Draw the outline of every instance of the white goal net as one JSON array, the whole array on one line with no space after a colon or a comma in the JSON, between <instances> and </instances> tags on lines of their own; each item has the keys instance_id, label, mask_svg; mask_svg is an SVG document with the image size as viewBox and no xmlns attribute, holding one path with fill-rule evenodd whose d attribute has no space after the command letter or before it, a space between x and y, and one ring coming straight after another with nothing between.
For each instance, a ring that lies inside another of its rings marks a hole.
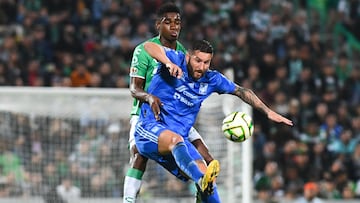
<instances>
[{"instance_id":1,"label":"white goal net","mask_svg":"<svg viewBox=\"0 0 360 203\"><path fill-rule=\"evenodd\" d=\"M132 101L129 89L104 89L44 88L28 88L2 87L0 93L0 202L60 202L62 184L69 184L74 186L73 195L80 197L76 201L69 198L70 202L122 202L123 180L128 167L129 153L127 145L129 126L129 117ZM221 162L221 172L217 182L221 199L225 202L240 202L251 195L251 191L244 191L243 182L248 182L251 189L251 167L247 159L251 159L251 150L244 153L250 153L243 156L247 143L232 143L224 138L221 131L221 122L225 114L240 108L244 111L250 112L248 105L234 103L232 96L221 96L213 95L203 104L196 127L205 140L213 156ZM177 180L153 162L149 161L138 203L139 202L193 202L194 188L192 184L186 184Z\"/></svg>"}]
</instances>

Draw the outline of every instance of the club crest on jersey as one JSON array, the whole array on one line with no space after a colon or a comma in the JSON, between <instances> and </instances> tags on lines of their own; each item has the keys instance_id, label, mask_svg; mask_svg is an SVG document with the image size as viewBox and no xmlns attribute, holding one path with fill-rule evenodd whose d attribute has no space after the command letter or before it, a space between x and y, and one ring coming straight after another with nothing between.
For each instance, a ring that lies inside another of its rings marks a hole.
<instances>
[{"instance_id":1,"label":"club crest on jersey","mask_svg":"<svg viewBox=\"0 0 360 203\"><path fill-rule=\"evenodd\" d=\"M208 83L200 83L199 92L199 94L206 95L208 87Z\"/></svg>"},{"instance_id":2,"label":"club crest on jersey","mask_svg":"<svg viewBox=\"0 0 360 203\"><path fill-rule=\"evenodd\" d=\"M138 73L138 69L135 67L131 67L130 70L130 75L136 75Z\"/></svg>"},{"instance_id":3,"label":"club crest on jersey","mask_svg":"<svg viewBox=\"0 0 360 203\"><path fill-rule=\"evenodd\" d=\"M159 127L157 126L155 126L151 128L151 130L154 134L155 133L159 130Z\"/></svg>"}]
</instances>

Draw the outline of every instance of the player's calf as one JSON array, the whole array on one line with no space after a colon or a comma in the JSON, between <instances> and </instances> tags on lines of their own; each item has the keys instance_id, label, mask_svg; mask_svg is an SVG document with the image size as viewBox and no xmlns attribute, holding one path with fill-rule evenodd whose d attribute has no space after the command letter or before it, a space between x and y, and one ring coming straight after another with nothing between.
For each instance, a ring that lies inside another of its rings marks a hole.
<instances>
[{"instance_id":1,"label":"player's calf","mask_svg":"<svg viewBox=\"0 0 360 203\"><path fill-rule=\"evenodd\" d=\"M124 184L124 192L123 203L134 203L141 187L143 174L146 168L147 160L149 160L145 157L141 156L135 146L133 146L131 150L131 156L130 163L131 167L129 168L125 177Z\"/></svg>"}]
</instances>

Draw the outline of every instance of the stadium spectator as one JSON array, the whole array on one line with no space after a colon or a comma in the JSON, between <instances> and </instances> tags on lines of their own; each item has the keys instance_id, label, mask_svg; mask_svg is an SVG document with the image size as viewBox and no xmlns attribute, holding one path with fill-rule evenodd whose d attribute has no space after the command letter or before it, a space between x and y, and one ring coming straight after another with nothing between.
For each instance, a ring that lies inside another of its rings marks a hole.
<instances>
[{"instance_id":1,"label":"stadium spectator","mask_svg":"<svg viewBox=\"0 0 360 203\"><path fill-rule=\"evenodd\" d=\"M107 128L107 135L105 140L104 141L103 145L104 145L108 146L110 151L111 157L111 164L110 164L118 180L122 179L123 173L124 172L120 170L123 165L119 159L113 158L116 157L120 157L125 151L126 153L128 149L120 147L123 146L126 142L127 144L127 138L121 135L122 126L118 123L111 123Z\"/></svg>"},{"instance_id":2,"label":"stadium spectator","mask_svg":"<svg viewBox=\"0 0 360 203\"><path fill-rule=\"evenodd\" d=\"M56 192L63 200L70 201L75 201L81 197L81 192L80 188L79 188L74 185L73 186L72 178L70 177L63 177L61 183L62 184L57 185L56 188Z\"/></svg>"},{"instance_id":3,"label":"stadium spectator","mask_svg":"<svg viewBox=\"0 0 360 203\"><path fill-rule=\"evenodd\" d=\"M353 68L349 77L345 80L344 85L341 91L342 99L342 100L347 102L345 103L351 107L356 107L360 102L360 68L358 67L354 67L356 68Z\"/></svg>"},{"instance_id":4,"label":"stadium spectator","mask_svg":"<svg viewBox=\"0 0 360 203\"><path fill-rule=\"evenodd\" d=\"M55 163L56 170L57 174L61 177L66 175L70 170L70 164L67 162L67 158L64 151L57 149L59 150L55 150L54 155L49 157L49 158L52 158L54 163ZM49 160L52 161L51 159Z\"/></svg>"},{"instance_id":5,"label":"stadium spectator","mask_svg":"<svg viewBox=\"0 0 360 203\"><path fill-rule=\"evenodd\" d=\"M264 172L256 173L254 178L255 184L255 188L258 190L262 190L269 189L269 190L273 189L273 180L277 178L279 174L279 169L278 164L274 161L267 161L265 165Z\"/></svg>"},{"instance_id":6,"label":"stadium spectator","mask_svg":"<svg viewBox=\"0 0 360 203\"><path fill-rule=\"evenodd\" d=\"M71 83L73 87L86 87L90 86L91 82L91 75L89 71L87 69L84 63L79 61L75 65L75 69L71 72L70 76L71 80Z\"/></svg>"},{"instance_id":7,"label":"stadium spectator","mask_svg":"<svg viewBox=\"0 0 360 203\"><path fill-rule=\"evenodd\" d=\"M318 121L314 120L309 120L306 125L304 130L298 135L298 139L304 143L309 144L307 145L312 145L323 142L326 142L327 138L325 134L324 133L320 133L320 129Z\"/></svg>"},{"instance_id":8,"label":"stadium spectator","mask_svg":"<svg viewBox=\"0 0 360 203\"><path fill-rule=\"evenodd\" d=\"M319 196L324 199L339 199L341 198L341 194L340 193L337 189L335 183L332 179L331 175L330 174L326 174L324 178L320 183L319 186Z\"/></svg>"},{"instance_id":9,"label":"stadium spectator","mask_svg":"<svg viewBox=\"0 0 360 203\"><path fill-rule=\"evenodd\" d=\"M84 177L90 175L94 173L96 169L96 158L95 153L96 152L91 149L91 145L89 140L81 140L78 147L68 158L71 164L74 165L78 166L78 169L80 173L80 175Z\"/></svg>"},{"instance_id":10,"label":"stadium spectator","mask_svg":"<svg viewBox=\"0 0 360 203\"><path fill-rule=\"evenodd\" d=\"M50 189L48 185L43 184L43 177L41 172L34 171L29 173L28 188L25 189L29 192L27 193L25 192L26 195L30 196L39 197L43 197L49 190Z\"/></svg>"},{"instance_id":11,"label":"stadium spectator","mask_svg":"<svg viewBox=\"0 0 360 203\"><path fill-rule=\"evenodd\" d=\"M25 136L21 134L16 137L15 139L13 148L11 150L14 154L20 158L20 161L21 165L26 165L28 160L26 160L26 157L29 152L29 150L27 146L26 145L27 140Z\"/></svg>"},{"instance_id":12,"label":"stadium spectator","mask_svg":"<svg viewBox=\"0 0 360 203\"><path fill-rule=\"evenodd\" d=\"M69 155L74 149L75 143L75 139L76 139L72 134L72 130L71 125L67 122L60 119L53 119L50 124L49 130L48 134L44 136L44 142L49 146L46 146L46 150L53 154L55 150L60 150L65 154Z\"/></svg>"},{"instance_id":13,"label":"stadium spectator","mask_svg":"<svg viewBox=\"0 0 360 203\"><path fill-rule=\"evenodd\" d=\"M48 164L44 166L44 171L43 175L44 179L43 180L43 184L49 187L50 188L54 188L58 185L60 184L60 179L61 177L57 170L55 163L51 162L48 163Z\"/></svg>"},{"instance_id":14,"label":"stadium spectator","mask_svg":"<svg viewBox=\"0 0 360 203\"><path fill-rule=\"evenodd\" d=\"M94 175L91 179L90 182L90 189L87 194L83 194L84 197L108 197L106 198L113 197L119 197L119 188L115 187L115 184L116 180L113 172L111 168L104 166L99 170L99 173Z\"/></svg>"},{"instance_id":15,"label":"stadium spectator","mask_svg":"<svg viewBox=\"0 0 360 203\"><path fill-rule=\"evenodd\" d=\"M116 87L116 75L113 75L112 72L111 68L111 64L105 62L100 65L99 70L100 81L98 87L108 88L112 88Z\"/></svg>"},{"instance_id":16,"label":"stadium spectator","mask_svg":"<svg viewBox=\"0 0 360 203\"><path fill-rule=\"evenodd\" d=\"M92 153L98 153L99 150L102 143L104 143L105 137L101 134L96 126L97 125L91 124L85 128L85 130L84 134L79 137L79 142L76 148L79 149L80 146L82 141L87 141L89 144L89 148Z\"/></svg>"},{"instance_id":17,"label":"stadium spectator","mask_svg":"<svg viewBox=\"0 0 360 203\"><path fill-rule=\"evenodd\" d=\"M318 197L319 189L317 183L313 182L308 182L304 185L303 192L303 197L301 197L297 200L294 202L299 203L305 203L310 202L317 203L321 203L324 201Z\"/></svg>"},{"instance_id":18,"label":"stadium spectator","mask_svg":"<svg viewBox=\"0 0 360 203\"><path fill-rule=\"evenodd\" d=\"M310 163L313 163L312 170L314 180L320 181L321 180L326 177L326 172L327 170L330 166L332 159L332 157L327 148L326 143L327 142L318 142L310 146Z\"/></svg>"},{"instance_id":19,"label":"stadium spectator","mask_svg":"<svg viewBox=\"0 0 360 203\"><path fill-rule=\"evenodd\" d=\"M333 153L334 153L334 155L342 154L347 157L349 157L352 153L353 155L356 146L359 141L358 138L353 138L352 132L349 130L343 130L340 134L340 135L339 139L334 140L333 142L328 145L329 151Z\"/></svg>"}]
</instances>

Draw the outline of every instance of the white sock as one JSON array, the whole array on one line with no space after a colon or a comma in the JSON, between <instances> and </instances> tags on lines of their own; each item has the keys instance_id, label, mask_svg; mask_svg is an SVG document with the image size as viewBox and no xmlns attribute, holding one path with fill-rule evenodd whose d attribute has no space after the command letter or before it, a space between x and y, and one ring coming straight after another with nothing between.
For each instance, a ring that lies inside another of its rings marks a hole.
<instances>
[{"instance_id":1,"label":"white sock","mask_svg":"<svg viewBox=\"0 0 360 203\"><path fill-rule=\"evenodd\" d=\"M136 199L136 197L140 189L142 181L138 179L132 177L126 176L125 175L124 186L123 203L135 203Z\"/></svg>"}]
</instances>

